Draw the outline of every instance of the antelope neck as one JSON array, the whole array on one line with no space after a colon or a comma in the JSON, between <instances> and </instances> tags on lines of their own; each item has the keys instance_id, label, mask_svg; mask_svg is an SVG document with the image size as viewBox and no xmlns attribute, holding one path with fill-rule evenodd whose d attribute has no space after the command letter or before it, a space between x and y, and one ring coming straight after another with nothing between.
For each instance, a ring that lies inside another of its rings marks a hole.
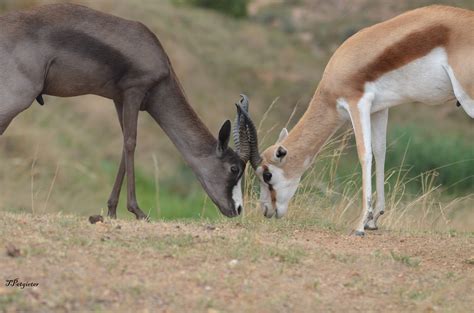
<instances>
[{"instance_id":1,"label":"antelope neck","mask_svg":"<svg viewBox=\"0 0 474 313\"><path fill-rule=\"evenodd\" d=\"M290 132L287 138L281 143L289 152L285 166L289 168L284 172L301 174L310 164L313 159L327 141L342 124L343 120L336 109L335 100L327 97L323 97L318 89L315 94L303 116L296 125Z\"/></svg>"}]
</instances>

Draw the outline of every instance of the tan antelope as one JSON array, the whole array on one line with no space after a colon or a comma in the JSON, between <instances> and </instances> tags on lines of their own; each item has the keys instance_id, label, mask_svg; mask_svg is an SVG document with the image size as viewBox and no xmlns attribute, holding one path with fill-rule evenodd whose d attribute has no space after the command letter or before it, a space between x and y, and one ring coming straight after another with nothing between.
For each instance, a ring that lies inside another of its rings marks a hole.
<instances>
[{"instance_id":1,"label":"tan antelope","mask_svg":"<svg viewBox=\"0 0 474 313\"><path fill-rule=\"evenodd\" d=\"M260 158L255 141L252 145L251 163L261 181L261 204L266 217L281 217L286 213L289 202L296 190L301 177L323 145L345 121L351 120L355 135L358 155L362 167L363 191L363 213L354 234L364 236L364 229L377 229L377 220L384 212L384 167L386 147L386 134L389 108L400 104L413 103L461 105L468 115L474 119L474 11L437 5L414 10L360 31L340 46L329 61L319 85L304 115L290 133L283 129L276 144L266 149ZM377 196L375 210L373 208L371 174L373 155L376 163L376 182ZM255 137L255 129L250 122L250 127Z\"/></svg>"}]
</instances>

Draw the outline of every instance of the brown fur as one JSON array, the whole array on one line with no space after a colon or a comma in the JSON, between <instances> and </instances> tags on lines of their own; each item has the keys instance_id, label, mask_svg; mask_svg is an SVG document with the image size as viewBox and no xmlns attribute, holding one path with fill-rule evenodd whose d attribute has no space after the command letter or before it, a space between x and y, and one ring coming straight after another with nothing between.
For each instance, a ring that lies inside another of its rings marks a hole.
<instances>
[{"instance_id":1,"label":"brown fur","mask_svg":"<svg viewBox=\"0 0 474 313\"><path fill-rule=\"evenodd\" d=\"M413 10L389 20L364 29L350 38L339 47L330 60L325 70L320 86L325 91L347 99L357 100L361 97L365 82L373 81L389 71L393 71L410 62L425 55L438 46L443 46L448 52L450 64L464 89L474 91L471 83L474 67L465 64L474 64L473 58L469 55L472 50L470 45L474 40L474 33L465 30L474 28L474 11L438 5Z\"/></svg>"},{"instance_id":2,"label":"brown fur","mask_svg":"<svg viewBox=\"0 0 474 313\"><path fill-rule=\"evenodd\" d=\"M450 29L444 25L433 25L409 34L401 40L388 47L374 60L369 63L355 74L353 80L357 82L357 87L359 91L363 92L364 86L366 82L371 82L376 80L384 74L397 69L427 54L436 47L448 45Z\"/></svg>"},{"instance_id":3,"label":"brown fur","mask_svg":"<svg viewBox=\"0 0 474 313\"><path fill-rule=\"evenodd\" d=\"M322 95L317 91L308 109L298 124L293 129L287 138L280 143L270 147L262 154L263 164L273 164L278 166L283 169L286 177L291 178L301 175L304 170L303 165L307 159L311 160L327 140L337 129L341 124L342 121L336 110L335 106L327 105L336 99L327 98L329 95ZM289 151L282 164L273 161L276 149L281 145Z\"/></svg>"},{"instance_id":4,"label":"brown fur","mask_svg":"<svg viewBox=\"0 0 474 313\"><path fill-rule=\"evenodd\" d=\"M296 177L304 172L303 163L308 158L313 158L322 146L341 124L341 119L336 109L336 99L343 97L348 101L350 107L355 107L363 93L364 83L375 80L387 72L395 70L425 55L438 46L443 46L448 52L449 62L464 89L474 98L474 60L470 43L474 42L474 32L466 31L474 28L474 12L467 10L445 6L436 5L414 10L362 30L344 42L334 54L325 69L323 77L305 114L281 144L288 150L288 155L283 164L274 164L273 156L279 144L271 146L262 154L263 164L273 164L281 167L288 178ZM358 114L358 110L350 110L354 114Z\"/></svg>"}]
</instances>

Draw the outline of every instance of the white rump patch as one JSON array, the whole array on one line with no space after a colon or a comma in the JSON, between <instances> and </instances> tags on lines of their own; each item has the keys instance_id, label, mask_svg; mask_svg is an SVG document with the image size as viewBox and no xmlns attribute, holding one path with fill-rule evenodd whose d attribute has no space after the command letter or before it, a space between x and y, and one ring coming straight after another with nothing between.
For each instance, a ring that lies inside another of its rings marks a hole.
<instances>
[{"instance_id":1,"label":"white rump patch","mask_svg":"<svg viewBox=\"0 0 474 313\"><path fill-rule=\"evenodd\" d=\"M470 96L466 93L457 79L454 74L454 72L450 65L445 65L444 68L449 76L450 79L452 84L454 93L457 99L467 114L472 118L474 118L474 100L470 98Z\"/></svg>"}]
</instances>

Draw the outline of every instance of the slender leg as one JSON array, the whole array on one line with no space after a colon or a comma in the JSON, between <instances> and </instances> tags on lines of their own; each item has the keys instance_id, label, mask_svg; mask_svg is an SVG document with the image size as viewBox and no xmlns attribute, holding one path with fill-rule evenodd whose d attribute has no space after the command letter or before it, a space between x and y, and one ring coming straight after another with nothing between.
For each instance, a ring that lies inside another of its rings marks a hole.
<instances>
[{"instance_id":1,"label":"slender leg","mask_svg":"<svg viewBox=\"0 0 474 313\"><path fill-rule=\"evenodd\" d=\"M355 104L349 105L349 109L355 135L359 160L362 168L363 194L363 212L355 234L358 236L364 236L364 226L369 219L370 221L373 217L371 196L372 196L371 176L372 158L371 135L371 115L370 111L374 95L373 93L367 93Z\"/></svg>"},{"instance_id":2,"label":"slender leg","mask_svg":"<svg viewBox=\"0 0 474 313\"><path fill-rule=\"evenodd\" d=\"M24 95L19 95L19 96L4 94L0 91L0 98L2 98L2 102L0 104L0 136L4 133L14 118L23 111L27 109L31 105L32 101L28 94Z\"/></svg>"},{"instance_id":3,"label":"slender leg","mask_svg":"<svg viewBox=\"0 0 474 313\"><path fill-rule=\"evenodd\" d=\"M364 227L369 230L377 230L377 221L380 216L384 214L385 205L384 186L384 170L386 150L386 138L388 119L388 109L386 109L375 113L371 115L372 129L372 146L374 157L376 164L376 189L377 193L376 204L373 220L368 220Z\"/></svg>"},{"instance_id":4,"label":"slender leg","mask_svg":"<svg viewBox=\"0 0 474 313\"><path fill-rule=\"evenodd\" d=\"M136 145L138 116L141 103L145 94L141 91L136 89L132 89L125 92L123 104L123 128L124 142L125 166L127 177L127 208L130 212L134 213L137 219L147 219L147 217L140 209L136 199L134 165L134 154Z\"/></svg>"},{"instance_id":5,"label":"slender leg","mask_svg":"<svg viewBox=\"0 0 474 313\"><path fill-rule=\"evenodd\" d=\"M107 203L108 209L108 216L115 219L116 217L116 210L118 203L121 190L125 174L125 152L123 148L122 150L121 159L119 167L113 187ZM123 134L123 106L121 102L114 101L119 121Z\"/></svg>"},{"instance_id":6,"label":"slender leg","mask_svg":"<svg viewBox=\"0 0 474 313\"><path fill-rule=\"evenodd\" d=\"M0 135L4 135L3 134L6 129L8 125L5 123L6 124L1 124L0 122Z\"/></svg>"}]
</instances>

